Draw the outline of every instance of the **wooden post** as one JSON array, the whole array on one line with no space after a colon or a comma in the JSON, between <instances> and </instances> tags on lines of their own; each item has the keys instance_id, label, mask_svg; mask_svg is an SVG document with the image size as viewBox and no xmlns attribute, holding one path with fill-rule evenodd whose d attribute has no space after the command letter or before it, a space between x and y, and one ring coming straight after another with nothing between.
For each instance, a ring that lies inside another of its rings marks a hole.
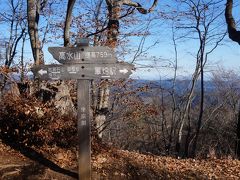
<instances>
[{"instance_id":1,"label":"wooden post","mask_svg":"<svg viewBox=\"0 0 240 180\"><path fill-rule=\"evenodd\" d=\"M90 80L77 80L77 87L78 107L78 135L79 141L78 162L78 169L79 179L82 180L90 180L91 178L91 140L90 127L91 129L90 120Z\"/></svg>"},{"instance_id":2,"label":"wooden post","mask_svg":"<svg viewBox=\"0 0 240 180\"><path fill-rule=\"evenodd\" d=\"M89 39L79 39L77 42L77 47L49 47L49 51L57 61L61 63L61 65L56 65L52 64L48 65L38 65L31 69L33 70L34 76L42 80L60 80L77 79L78 123L78 139L79 143L78 156L78 172L80 180L91 180L91 127L90 104L90 80L99 79L115 79L128 78L132 74L131 70L133 70L134 66L130 64L126 63L118 63L115 55L114 50L107 47L89 47Z\"/></svg>"}]
</instances>

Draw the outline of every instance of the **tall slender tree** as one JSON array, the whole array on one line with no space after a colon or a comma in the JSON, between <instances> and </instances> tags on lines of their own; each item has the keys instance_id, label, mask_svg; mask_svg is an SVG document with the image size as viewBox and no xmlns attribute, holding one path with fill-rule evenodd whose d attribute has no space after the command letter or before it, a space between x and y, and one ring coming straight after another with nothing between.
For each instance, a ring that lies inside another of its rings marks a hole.
<instances>
[{"instance_id":1,"label":"tall slender tree","mask_svg":"<svg viewBox=\"0 0 240 180\"><path fill-rule=\"evenodd\" d=\"M9 36L7 39L5 45L6 43L5 49L6 47L5 54L5 65L8 69L10 67L17 53L17 47L24 34L26 30L26 9L24 8L24 4L25 5L23 0L19 0L15 1L16 0L9 0L7 6L8 4L8 11L4 13L1 13L0 16L1 17L3 21L7 22L10 26L9 30L10 28Z\"/></svg>"},{"instance_id":2,"label":"tall slender tree","mask_svg":"<svg viewBox=\"0 0 240 180\"><path fill-rule=\"evenodd\" d=\"M240 46L240 31L237 30L236 23L232 14L233 4L233 0L227 0L225 11L225 16L227 24L229 37L231 40L237 42ZM237 127L236 132L237 136L236 145L236 155L239 160L240 158L240 102L239 105L239 111L237 121Z\"/></svg>"},{"instance_id":3,"label":"tall slender tree","mask_svg":"<svg viewBox=\"0 0 240 180\"><path fill-rule=\"evenodd\" d=\"M119 20L121 19L121 13L122 7L123 5L127 6L132 7L142 14L146 14L152 12L157 5L158 0L154 0L153 4L152 5L148 10L142 7L142 5L138 3L134 2L130 0L116 0L110 1L112 0L106 0L107 7L108 13L108 22L106 30L107 30L107 38L106 45L111 48L116 48L118 44L118 38L119 34L120 24ZM97 127L99 134L100 138L102 135L103 126L106 120L106 116L108 112L108 108L109 94L110 92L107 81L103 81L102 80L101 87L98 92L98 101L97 105L96 114L94 115L96 123L97 123Z\"/></svg>"},{"instance_id":4,"label":"tall slender tree","mask_svg":"<svg viewBox=\"0 0 240 180\"><path fill-rule=\"evenodd\" d=\"M184 129L191 110L190 108L194 97L197 82L200 76L200 91L199 108L198 117L196 121L196 127L193 135L190 142L191 148L184 148L187 149L191 149L191 156L195 157L200 132L204 119L204 103L205 99L204 74L204 68L208 60L209 55L217 48L227 33L221 28L223 24L220 18L224 11L220 7L223 5L221 1L216 2L199 0L201 1L184 0L178 5L182 7L180 11L180 17L178 22L177 29L181 29L182 31L181 37L191 39L192 43L195 43L197 48L195 54L196 61L196 65L195 70L192 77L190 87L188 92L186 96L186 100L181 104L182 112L180 118L179 128L178 133L178 138L176 144L176 150L179 156L183 155L182 154L181 147L183 145ZM186 151L185 154L189 154Z\"/></svg>"}]
</instances>

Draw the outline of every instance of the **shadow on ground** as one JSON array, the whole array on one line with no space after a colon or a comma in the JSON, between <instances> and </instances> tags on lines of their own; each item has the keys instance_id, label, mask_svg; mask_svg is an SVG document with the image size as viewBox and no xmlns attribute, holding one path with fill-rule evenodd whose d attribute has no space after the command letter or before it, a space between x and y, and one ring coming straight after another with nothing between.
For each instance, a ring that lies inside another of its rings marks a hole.
<instances>
[{"instance_id":1,"label":"shadow on ground","mask_svg":"<svg viewBox=\"0 0 240 180\"><path fill-rule=\"evenodd\" d=\"M10 171L9 170L14 168L16 170L12 171L13 174L17 174L19 175L14 175L14 178L11 179L20 179L27 179L31 178L28 176L32 176L33 177L39 175L43 175L46 170L49 169L55 172L59 173L63 175L68 176L75 179L78 179L78 174L69 170L62 168L53 162L46 158L40 153L31 148L26 146L22 144L5 142L4 143L9 146L15 150L19 152L26 157L34 161L34 162L21 167L17 168L13 166L11 168L9 165L8 171L9 173ZM0 171L0 175L4 175L4 173ZM5 173L5 175L9 175L7 174ZM17 172L18 170L19 172L19 173Z\"/></svg>"}]
</instances>

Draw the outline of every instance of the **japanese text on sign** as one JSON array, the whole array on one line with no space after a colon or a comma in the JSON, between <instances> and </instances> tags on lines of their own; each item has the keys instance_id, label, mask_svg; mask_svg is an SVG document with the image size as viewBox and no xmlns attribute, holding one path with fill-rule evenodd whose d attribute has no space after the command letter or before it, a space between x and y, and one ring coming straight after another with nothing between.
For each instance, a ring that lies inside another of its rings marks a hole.
<instances>
[{"instance_id":1,"label":"japanese text on sign","mask_svg":"<svg viewBox=\"0 0 240 180\"><path fill-rule=\"evenodd\" d=\"M107 52L78 52L80 51L76 52L72 52L68 51L70 52L59 52L59 60L80 60L82 58L92 59L101 58L107 58L112 57L112 54Z\"/></svg>"},{"instance_id":2,"label":"japanese text on sign","mask_svg":"<svg viewBox=\"0 0 240 180\"><path fill-rule=\"evenodd\" d=\"M81 126L86 126L87 125L87 121L86 118L87 120L86 107L81 107L80 110L81 111L80 118L81 122Z\"/></svg>"},{"instance_id":3,"label":"japanese text on sign","mask_svg":"<svg viewBox=\"0 0 240 180\"><path fill-rule=\"evenodd\" d=\"M79 66L69 66L68 65L67 70L70 74L77 74L75 73L79 72L80 69Z\"/></svg>"},{"instance_id":4,"label":"japanese text on sign","mask_svg":"<svg viewBox=\"0 0 240 180\"><path fill-rule=\"evenodd\" d=\"M118 74L116 73L117 69L116 67L115 67L95 67L95 75L101 75L112 76Z\"/></svg>"},{"instance_id":5,"label":"japanese text on sign","mask_svg":"<svg viewBox=\"0 0 240 180\"><path fill-rule=\"evenodd\" d=\"M49 76L50 78L56 80L60 79L61 67L50 67L48 68Z\"/></svg>"}]
</instances>

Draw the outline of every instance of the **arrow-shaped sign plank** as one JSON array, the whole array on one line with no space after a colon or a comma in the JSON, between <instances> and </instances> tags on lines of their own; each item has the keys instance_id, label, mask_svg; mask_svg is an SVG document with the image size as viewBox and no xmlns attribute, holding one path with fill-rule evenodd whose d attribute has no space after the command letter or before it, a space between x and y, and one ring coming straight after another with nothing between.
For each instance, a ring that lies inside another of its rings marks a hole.
<instances>
[{"instance_id":1,"label":"arrow-shaped sign plank","mask_svg":"<svg viewBox=\"0 0 240 180\"><path fill-rule=\"evenodd\" d=\"M134 70L134 66L132 64L124 63L115 63L113 64L75 64L53 65L45 65L35 66L32 70L36 77L37 77L43 80L59 80L78 79L116 79L127 78L132 74L132 70Z\"/></svg>"},{"instance_id":2,"label":"arrow-shaped sign plank","mask_svg":"<svg viewBox=\"0 0 240 180\"><path fill-rule=\"evenodd\" d=\"M116 63L117 61L114 51L108 47L100 46L90 47L86 46L88 47L49 47L48 49L49 51L52 55L54 59L63 64L79 63L83 64L90 63Z\"/></svg>"}]
</instances>

